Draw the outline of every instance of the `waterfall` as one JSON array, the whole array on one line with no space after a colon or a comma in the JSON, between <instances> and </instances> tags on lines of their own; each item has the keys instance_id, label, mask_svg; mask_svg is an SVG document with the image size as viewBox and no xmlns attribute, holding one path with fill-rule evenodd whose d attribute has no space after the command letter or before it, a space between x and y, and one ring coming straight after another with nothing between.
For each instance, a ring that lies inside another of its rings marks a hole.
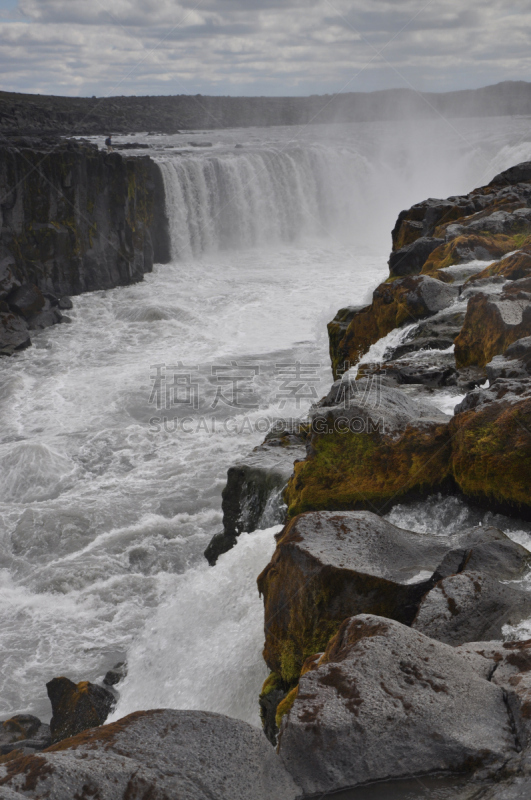
<instances>
[{"instance_id":1,"label":"waterfall","mask_svg":"<svg viewBox=\"0 0 531 800\"><path fill-rule=\"evenodd\" d=\"M181 155L160 163L165 186L167 210L170 222L173 259L179 260L195 257L207 252L292 242L306 236L321 236L347 229L358 216L357 199L352 189L355 182L369 171L366 160L354 152L344 153L317 144L283 149L263 148L259 150L215 154Z\"/></svg>"}]
</instances>

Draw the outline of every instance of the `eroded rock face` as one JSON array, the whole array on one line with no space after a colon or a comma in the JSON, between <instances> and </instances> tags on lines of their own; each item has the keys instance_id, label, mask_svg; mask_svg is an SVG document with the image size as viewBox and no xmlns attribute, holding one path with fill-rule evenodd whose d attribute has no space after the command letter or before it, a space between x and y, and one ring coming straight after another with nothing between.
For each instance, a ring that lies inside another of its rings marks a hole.
<instances>
[{"instance_id":1,"label":"eroded rock face","mask_svg":"<svg viewBox=\"0 0 531 800\"><path fill-rule=\"evenodd\" d=\"M261 732L246 723L215 714L197 711L158 710L135 713L117 722L64 741L38 756L17 757L5 764L0 764L0 798L33 798L41 800L71 800L75 797L97 797L103 800L130 800L134 798L149 798L153 800L251 800L293 800L300 795L300 791Z\"/></svg>"},{"instance_id":2,"label":"eroded rock face","mask_svg":"<svg viewBox=\"0 0 531 800\"><path fill-rule=\"evenodd\" d=\"M371 613L409 623L413 620L421 598L433 585L431 575L449 548L443 540L400 529L372 513L364 511L350 512L322 512L302 514L290 522L280 536L276 550L270 563L258 578L259 591L264 596L265 618L265 640L264 657L268 667L282 678L285 686L293 685L297 680L304 662L310 655L323 650L344 619L359 613Z\"/></svg>"},{"instance_id":3,"label":"eroded rock face","mask_svg":"<svg viewBox=\"0 0 531 800\"><path fill-rule=\"evenodd\" d=\"M54 679L47 684L47 690L52 706L53 715L50 724L53 743L76 735L85 730L102 725L105 721L116 701L114 695L102 687L92 684L87 681L76 684L64 677Z\"/></svg>"},{"instance_id":4,"label":"eroded rock face","mask_svg":"<svg viewBox=\"0 0 531 800\"><path fill-rule=\"evenodd\" d=\"M468 571L442 579L423 599L412 627L430 637L451 645L459 645L466 642L499 639L502 635L502 627L507 624L515 625L531 615L531 594L500 582L479 572Z\"/></svg>"},{"instance_id":5,"label":"eroded rock face","mask_svg":"<svg viewBox=\"0 0 531 800\"><path fill-rule=\"evenodd\" d=\"M280 755L287 768L306 793L328 792L395 777L449 771L472 771L479 768L495 771L516 754L516 743L502 689L479 675L453 648L435 641L396 622L369 615L360 615L344 622L336 636L331 640L317 668L301 678L298 694L291 709L284 718L280 735Z\"/></svg>"},{"instance_id":6,"label":"eroded rock face","mask_svg":"<svg viewBox=\"0 0 531 800\"><path fill-rule=\"evenodd\" d=\"M0 354L8 355L31 343L28 336L22 338L24 322L34 331L62 321L60 298L72 294L130 284L142 279L145 273L151 271L154 261L165 262L170 260L168 224L165 214L163 182L158 165L148 158L122 158L118 153L108 154L99 151L96 145L74 141L7 140L0 149L0 300L8 304L0 310ZM14 321L3 314L14 315Z\"/></svg>"}]
</instances>

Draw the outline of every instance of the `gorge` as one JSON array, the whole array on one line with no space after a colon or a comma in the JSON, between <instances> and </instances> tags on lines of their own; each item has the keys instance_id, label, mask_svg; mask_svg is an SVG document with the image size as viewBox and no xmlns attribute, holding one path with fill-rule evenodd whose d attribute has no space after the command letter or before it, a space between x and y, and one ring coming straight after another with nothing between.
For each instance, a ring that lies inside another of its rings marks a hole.
<instances>
[{"instance_id":1,"label":"gorge","mask_svg":"<svg viewBox=\"0 0 531 800\"><path fill-rule=\"evenodd\" d=\"M503 170L531 157L525 121L489 119L489 126L465 119L452 138L434 124L412 136L410 125L366 124L307 131L295 143L289 129L209 132L213 147L198 151L173 137L133 137L151 149L125 157L98 153L88 145L72 145L75 159L91 159L117 176L124 252L114 274L110 267L97 278L105 284L46 283L46 267L25 275L10 271L45 294L75 294L70 323L32 333L33 346L2 360L2 650L6 654L0 700L3 718L27 711L49 720L50 713L43 687L53 676L99 683L107 670L126 659L128 675L118 683L120 698L111 718L110 738L129 736L119 719L143 709L183 709L163 712L159 726L194 726L193 709L203 711L211 745L224 736L217 712L258 726L258 692L268 673L261 657L264 608L256 588L257 576L269 607L278 601L270 581L273 564L281 562L294 528L288 528L276 547L286 512L366 514L369 527L375 508L361 508L351 490L360 484L359 474L342 486L330 478L327 462L357 465L349 444L355 437L314 434L307 459L298 463L283 504L282 490L291 472L289 461L306 458L307 434L298 439L280 425L264 451L254 451L255 486L261 482L262 458L272 462L272 481L254 509L256 490L240 473L232 503L226 493L222 521L221 494L227 472L264 441L263 420L295 423L311 413L326 421L336 407L325 326L336 316L331 329L332 360L336 370L347 360L354 366L342 381L378 386L378 414L398 423L385 454L396 447L395 478L404 463L397 432L420 415L428 430L443 428L435 451L443 450L442 465L437 461L437 477L420 492L380 506L382 525L418 537L417 552L431 548L395 585L423 584L422 593L395 602L417 611L421 597L435 593L437 580L452 580L464 570L439 572L454 551L473 551L476 544L462 539L463 530L495 527L517 546L530 545L525 511L527 467L516 468L501 490L515 493L485 508L447 484L446 429L479 408L488 416L500 400L477 374L512 342L456 365L453 340L467 312L459 298L485 296L484 286L493 287L493 303L526 303L525 267L509 254L526 247L525 237L489 253L490 241L463 242L463 236L517 237L525 233L527 175L509 177L506 201L464 225L488 218L502 229L424 230L427 196L453 196L451 224L463 226L463 218L482 213L454 196L484 186ZM267 666L279 677L276 700L293 694L277 719L286 733L284 762L306 796L349 787L357 781L350 774L337 785L297 761L297 741L305 742L297 717L320 715L303 693L329 692L328 703L345 701L333 695L357 671L377 670L387 640L415 655L427 658L422 630L411 626L413 616L368 604L347 604L321 635L304 640L296 658L275 660L271 640L265 642ZM437 669L452 677L452 710L443 736L468 692L471 717L477 713L477 697L484 697L491 728L481 719L471 737L507 764L518 749L504 727L509 685L486 680L492 661L504 661L500 644L474 678L436 633ZM394 254L423 238L440 240L420 265L409 266L407 275L393 274L373 303L360 352L356 312L348 303L367 308L375 285L386 280L390 233L399 210L418 210L401 216ZM452 769L465 749L467 758L478 758L477 749L459 739L459 749L435 762L424 755L400 774L391 758L383 771L363 773L363 782ZM37 783L51 781L46 765L66 763L76 772L67 741L40 758ZM236 544L210 568L202 554L225 521L225 535ZM2 766L0 796L17 797L26 764ZM271 796L294 797L298 790L281 771L265 783ZM110 263L100 247L98 228L86 249L95 264ZM514 640L525 640L529 615L508 620ZM98 195L91 225L107 218L105 191ZM149 737L157 715L130 718ZM368 637L383 650L342 652ZM268 759L251 731L241 746ZM421 287L437 283L419 314ZM356 399L360 419L370 405L370 393ZM73 746L90 751L99 729ZM303 663L317 654L323 659L318 669ZM514 558L526 558L496 533ZM355 629L340 626L351 617L362 621ZM477 570L485 570L486 556L474 556ZM505 578L526 585L521 570ZM196 144L206 142L207 134L189 135ZM433 728L411 732L411 743ZM504 379L502 363L488 367ZM406 316L396 314L413 297ZM302 398L292 388L303 382Z\"/></svg>"}]
</instances>

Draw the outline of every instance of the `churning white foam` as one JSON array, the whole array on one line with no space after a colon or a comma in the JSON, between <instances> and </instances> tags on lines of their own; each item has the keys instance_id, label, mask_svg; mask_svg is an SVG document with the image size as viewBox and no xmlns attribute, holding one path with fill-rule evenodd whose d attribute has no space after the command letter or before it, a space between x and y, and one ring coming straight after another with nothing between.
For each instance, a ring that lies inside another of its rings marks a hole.
<instances>
[{"instance_id":1,"label":"churning white foam","mask_svg":"<svg viewBox=\"0 0 531 800\"><path fill-rule=\"evenodd\" d=\"M215 567L211 568L204 562L180 576L167 577L165 598L128 654L129 674L120 688L120 699L112 719L117 719L139 708L147 709L167 707L182 709L201 709L230 715L257 725L259 721L257 698L258 689L268 673L261 654L263 644L263 604L258 595L256 578L271 558L275 545L274 534L281 530L281 525L270 529L241 535L233 549L220 557Z\"/></svg>"}]
</instances>

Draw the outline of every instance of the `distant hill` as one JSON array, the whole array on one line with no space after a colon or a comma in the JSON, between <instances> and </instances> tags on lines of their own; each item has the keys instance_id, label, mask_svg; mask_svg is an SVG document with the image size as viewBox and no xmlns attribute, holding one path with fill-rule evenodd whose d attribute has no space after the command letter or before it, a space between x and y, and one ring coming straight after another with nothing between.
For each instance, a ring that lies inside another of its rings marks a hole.
<instances>
[{"instance_id":1,"label":"distant hill","mask_svg":"<svg viewBox=\"0 0 531 800\"><path fill-rule=\"evenodd\" d=\"M149 131L171 133L183 130L315 123L433 118L441 114L445 116L498 116L531 114L531 83L510 81L478 89L453 92L420 94L408 89L394 89L365 93L349 93L304 97L214 97L197 95L91 98L79 98L0 92L0 133L30 135L47 133L79 135Z\"/></svg>"}]
</instances>

